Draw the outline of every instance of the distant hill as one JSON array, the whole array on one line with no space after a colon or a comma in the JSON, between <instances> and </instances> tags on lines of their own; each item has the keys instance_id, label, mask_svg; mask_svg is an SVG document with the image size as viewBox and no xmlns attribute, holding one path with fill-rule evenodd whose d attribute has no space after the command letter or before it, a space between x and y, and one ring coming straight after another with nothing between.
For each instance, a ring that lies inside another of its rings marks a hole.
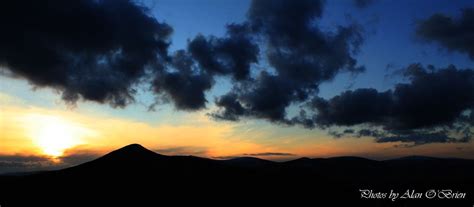
<instances>
[{"instance_id":1,"label":"distant hill","mask_svg":"<svg viewBox=\"0 0 474 207\"><path fill-rule=\"evenodd\" d=\"M142 206L146 203L158 204L162 206L191 205L233 205L252 206L258 204L268 205L290 203L294 206L321 206L323 202L330 202L332 206L472 206L474 199L474 160L423 157L411 157L382 161L378 161L355 157L316 158L318 159L302 158L286 162L274 162L252 157L245 157L226 160L216 160L191 156L163 156L136 144L132 144L109 153L95 160L73 167L60 170L13 176L0 176L0 206L68 206L62 201L67 200L69 204L91 206L119 204L123 202L133 202L135 206ZM412 189L423 193L431 189L450 189L468 194L465 199L406 199L393 202L387 199L361 199L360 189L369 189L382 192L396 191L401 192Z\"/></svg>"}]
</instances>

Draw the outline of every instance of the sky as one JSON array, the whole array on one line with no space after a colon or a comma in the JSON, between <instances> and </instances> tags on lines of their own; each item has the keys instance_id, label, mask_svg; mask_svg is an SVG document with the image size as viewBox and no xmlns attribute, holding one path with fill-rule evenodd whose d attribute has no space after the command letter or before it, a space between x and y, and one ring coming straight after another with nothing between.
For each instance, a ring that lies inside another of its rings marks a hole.
<instances>
[{"instance_id":1,"label":"sky","mask_svg":"<svg viewBox=\"0 0 474 207\"><path fill-rule=\"evenodd\" d=\"M172 155L192 155L217 159L250 156L279 161L311 157L358 156L380 160L415 155L447 157L474 158L474 147L471 138L474 115L474 5L472 1L424 0L411 1L371 0L320 1L212 0L145 0L139 1L83 0L68 4L58 0L43 2L25 0L21 3L3 2L0 7L0 23L4 28L0 35L0 172L46 169L75 165L131 143L138 143L161 154Z\"/></svg>"}]
</instances>

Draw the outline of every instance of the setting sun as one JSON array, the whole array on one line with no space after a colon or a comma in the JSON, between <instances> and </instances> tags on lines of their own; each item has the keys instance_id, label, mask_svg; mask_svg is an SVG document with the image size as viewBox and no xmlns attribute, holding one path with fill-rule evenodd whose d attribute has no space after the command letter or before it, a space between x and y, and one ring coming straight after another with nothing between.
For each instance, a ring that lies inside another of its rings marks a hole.
<instances>
[{"instance_id":1,"label":"setting sun","mask_svg":"<svg viewBox=\"0 0 474 207\"><path fill-rule=\"evenodd\" d=\"M62 155L65 150L84 143L82 139L85 136L91 135L92 131L78 124L60 117L45 115L33 114L26 117L26 118L30 124L30 137L35 145L40 149L43 154L54 157L58 157Z\"/></svg>"}]
</instances>

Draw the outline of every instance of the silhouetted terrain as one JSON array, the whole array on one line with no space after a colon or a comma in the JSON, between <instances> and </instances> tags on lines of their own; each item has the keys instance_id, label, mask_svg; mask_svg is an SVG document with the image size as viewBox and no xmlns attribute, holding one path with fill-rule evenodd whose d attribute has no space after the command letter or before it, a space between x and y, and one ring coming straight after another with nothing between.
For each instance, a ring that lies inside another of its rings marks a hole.
<instances>
[{"instance_id":1,"label":"silhouetted terrain","mask_svg":"<svg viewBox=\"0 0 474 207\"><path fill-rule=\"evenodd\" d=\"M16 206L68 206L73 205L96 206L108 206L133 202L135 206L149 206L143 203L150 203L154 206L201 205L216 205L225 206L238 204L244 206L282 204L286 203L290 206L330 206L322 203L328 201L334 206L473 206L474 202L474 161L461 159L445 159L425 157L408 157L384 161L377 161L355 157L340 157L324 159L315 159L303 158L281 163L248 157L225 160L215 160L190 156L163 156L148 150L137 144L133 144L117 150L93 161L66 169L19 176L0 176L0 203L1 207ZM441 190L446 189L466 193L465 199L398 199L392 202L388 199L362 199L359 189L371 189L374 193L396 191L402 194L407 190L414 190L423 194L430 189Z\"/></svg>"}]
</instances>

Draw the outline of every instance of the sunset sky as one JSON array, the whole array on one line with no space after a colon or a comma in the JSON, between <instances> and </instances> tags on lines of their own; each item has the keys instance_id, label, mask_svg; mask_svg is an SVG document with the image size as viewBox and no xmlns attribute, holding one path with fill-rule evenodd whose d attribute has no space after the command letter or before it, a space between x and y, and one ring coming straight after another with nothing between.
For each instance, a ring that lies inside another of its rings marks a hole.
<instances>
[{"instance_id":1,"label":"sunset sky","mask_svg":"<svg viewBox=\"0 0 474 207\"><path fill-rule=\"evenodd\" d=\"M83 0L68 4L53 0L46 3L0 3L0 93L0 172L40 169L78 164L128 144L138 143L161 154L172 155L192 155L220 159L244 156L251 156L274 160L287 160L303 157L359 156L374 159L387 159L411 155L474 158L474 146L471 138L474 114L474 3L470 0L410 0L398 1L392 0L300 1L292 3L288 1L212 0L103 1Z\"/></svg>"}]
</instances>

